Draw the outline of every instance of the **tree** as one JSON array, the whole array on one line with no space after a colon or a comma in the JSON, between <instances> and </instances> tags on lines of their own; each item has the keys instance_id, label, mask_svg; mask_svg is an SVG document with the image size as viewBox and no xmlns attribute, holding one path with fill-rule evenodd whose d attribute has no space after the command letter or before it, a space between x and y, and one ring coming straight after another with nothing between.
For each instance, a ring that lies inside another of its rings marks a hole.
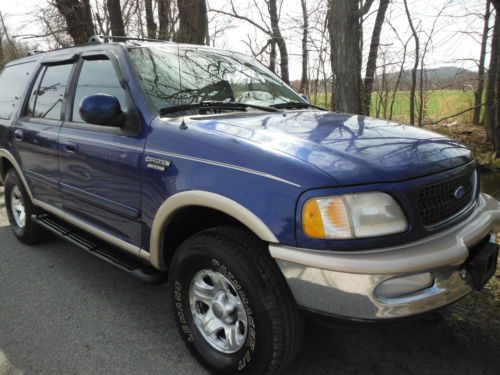
<instances>
[{"instance_id":1,"label":"tree","mask_svg":"<svg viewBox=\"0 0 500 375\"><path fill-rule=\"evenodd\" d=\"M495 9L495 14L492 39L488 77L486 92L485 109L485 124L487 132L487 138L491 145L493 151L497 158L500 158L500 0L492 0L492 3Z\"/></svg>"},{"instance_id":2,"label":"tree","mask_svg":"<svg viewBox=\"0 0 500 375\"><path fill-rule=\"evenodd\" d=\"M302 30L303 30L302 35L302 65L300 86L299 91L302 93L307 93L308 91L308 41L309 15L307 9L307 4L306 0L301 0L302 17L303 21Z\"/></svg>"},{"instance_id":3,"label":"tree","mask_svg":"<svg viewBox=\"0 0 500 375\"><path fill-rule=\"evenodd\" d=\"M152 0L145 0L146 25L148 38L153 39L157 38L156 37L157 25L154 20Z\"/></svg>"},{"instance_id":4,"label":"tree","mask_svg":"<svg viewBox=\"0 0 500 375\"><path fill-rule=\"evenodd\" d=\"M474 125L479 125L480 123L481 106L482 102L484 88L485 74L485 66L486 50L488 38L489 28L489 23L491 12L491 0L486 0L486 9L484 15L484 23L481 44L480 56L478 66L478 80L477 87L474 94L474 106L473 119L472 121Z\"/></svg>"},{"instance_id":5,"label":"tree","mask_svg":"<svg viewBox=\"0 0 500 375\"><path fill-rule=\"evenodd\" d=\"M420 46L419 36L416 28L414 24L408 7L407 0L404 0L404 4L405 10L410 27L415 43L415 60L414 65L412 69L411 76L410 103L410 124L415 126L415 104L416 94L417 78L417 74L418 66L420 62L419 58Z\"/></svg>"},{"instance_id":6,"label":"tree","mask_svg":"<svg viewBox=\"0 0 500 375\"><path fill-rule=\"evenodd\" d=\"M370 48L367 62L365 78L363 84L363 96L362 100L363 106L363 114L370 115L371 103L371 99L373 88L374 76L377 68L376 64L377 64L378 51L380 43L380 37L386 13L390 0L380 0L379 8L377 14L372 34Z\"/></svg>"},{"instance_id":7,"label":"tree","mask_svg":"<svg viewBox=\"0 0 500 375\"><path fill-rule=\"evenodd\" d=\"M278 8L277 0L264 0L267 7L269 18L269 22L260 10L256 1L254 1L254 6L258 9L258 13L261 19L261 22L257 22L253 19L245 15L241 14L237 11L233 0L230 0L231 10L229 11L213 9L211 10L214 12L232 17L246 22L252 25L257 29L266 34L269 38L264 46L258 52L254 51L251 45L247 44L252 50L255 57L262 55L265 50L269 47L269 62L268 66L271 71L276 72L276 61L277 53L276 48L278 48L280 55L280 60L281 78L287 83L289 83L289 67L288 52L286 42L282 36L280 26L279 28L280 14L277 8L281 9L282 2Z\"/></svg>"},{"instance_id":8,"label":"tree","mask_svg":"<svg viewBox=\"0 0 500 375\"><path fill-rule=\"evenodd\" d=\"M158 38L162 40L169 40L171 35L170 31L171 27L171 0L158 0L158 11L159 29L159 33Z\"/></svg>"},{"instance_id":9,"label":"tree","mask_svg":"<svg viewBox=\"0 0 500 375\"><path fill-rule=\"evenodd\" d=\"M279 25L279 16L277 6L277 0L268 0L268 6L270 18L272 32L272 36L273 40L277 45L280 52L280 59L281 77L285 83L290 84L289 75L288 52L286 43L281 33Z\"/></svg>"},{"instance_id":10,"label":"tree","mask_svg":"<svg viewBox=\"0 0 500 375\"><path fill-rule=\"evenodd\" d=\"M55 6L66 21L67 29L75 44L79 44L86 43L90 37L95 34L95 30L93 22L89 0L55 0Z\"/></svg>"},{"instance_id":11,"label":"tree","mask_svg":"<svg viewBox=\"0 0 500 375\"><path fill-rule=\"evenodd\" d=\"M177 4L179 12L179 28L177 32L177 41L182 43L201 44L208 44L208 18L206 0L178 0Z\"/></svg>"},{"instance_id":12,"label":"tree","mask_svg":"<svg viewBox=\"0 0 500 375\"><path fill-rule=\"evenodd\" d=\"M369 10L374 0L366 0L363 6L360 9L358 1L348 0L330 0L329 14L328 14L331 51L331 65L334 78L334 88L335 94L332 99L332 105L333 109L345 112L362 114L361 97L361 62L362 64L361 38L362 30L361 19Z\"/></svg>"},{"instance_id":13,"label":"tree","mask_svg":"<svg viewBox=\"0 0 500 375\"><path fill-rule=\"evenodd\" d=\"M108 9L111 26L111 31L113 36L125 36L125 28L123 20L122 11L121 7L120 0L107 0L107 9Z\"/></svg>"}]
</instances>

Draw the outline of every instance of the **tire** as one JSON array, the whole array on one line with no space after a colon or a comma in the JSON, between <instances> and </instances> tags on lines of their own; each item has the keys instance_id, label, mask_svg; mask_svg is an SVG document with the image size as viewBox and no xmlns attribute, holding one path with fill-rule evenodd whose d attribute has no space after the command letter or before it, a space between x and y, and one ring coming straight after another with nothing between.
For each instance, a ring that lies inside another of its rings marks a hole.
<instances>
[{"instance_id":1,"label":"tire","mask_svg":"<svg viewBox=\"0 0 500 375\"><path fill-rule=\"evenodd\" d=\"M301 345L303 333L303 321L286 282L275 262L270 256L264 243L243 228L227 226L211 229L196 234L184 242L174 255L170 269L170 291L174 313L179 331L190 351L205 368L216 374L235 374L270 375L282 373L294 358ZM206 331L201 322L206 321L211 318Z\"/></svg>"},{"instance_id":2,"label":"tire","mask_svg":"<svg viewBox=\"0 0 500 375\"><path fill-rule=\"evenodd\" d=\"M22 182L17 173L14 169L10 169L6 176L4 190L5 205L11 229L15 236L22 242L29 245L41 242L46 238L46 232L32 220L32 216L38 209L33 205L29 196ZM22 208L25 213L21 219L20 212Z\"/></svg>"}]
</instances>

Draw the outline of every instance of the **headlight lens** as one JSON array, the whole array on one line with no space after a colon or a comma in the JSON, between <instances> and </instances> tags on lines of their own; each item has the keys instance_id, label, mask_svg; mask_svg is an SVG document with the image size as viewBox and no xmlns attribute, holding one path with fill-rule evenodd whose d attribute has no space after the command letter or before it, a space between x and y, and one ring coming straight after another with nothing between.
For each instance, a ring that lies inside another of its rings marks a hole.
<instances>
[{"instance_id":1,"label":"headlight lens","mask_svg":"<svg viewBox=\"0 0 500 375\"><path fill-rule=\"evenodd\" d=\"M397 202L388 194L381 192L368 192L362 193L323 197L308 199L303 208L302 220L304 232L308 237L326 239L340 239L363 238L381 236L403 232L407 230L408 226L406 218Z\"/></svg>"}]
</instances>

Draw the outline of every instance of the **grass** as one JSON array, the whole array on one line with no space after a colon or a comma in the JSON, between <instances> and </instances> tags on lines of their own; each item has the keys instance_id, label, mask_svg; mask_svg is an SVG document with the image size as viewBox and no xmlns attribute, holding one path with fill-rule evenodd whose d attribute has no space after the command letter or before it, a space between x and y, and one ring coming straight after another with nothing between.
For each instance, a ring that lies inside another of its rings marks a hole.
<instances>
[{"instance_id":1,"label":"grass","mask_svg":"<svg viewBox=\"0 0 500 375\"><path fill-rule=\"evenodd\" d=\"M435 90L426 92L424 100L425 104L424 119L424 123L432 123L445 117L451 116L474 106L474 92L470 90L466 91L456 90ZM400 91L396 93L393 108L393 114L392 119L401 122L409 122L409 115L410 93L407 91ZM389 118L390 106L392 98L390 93L386 104L384 100L380 104L380 99L376 92L372 96L371 117ZM463 124L470 124L472 121L473 110L445 121L450 122L456 121ZM319 94L317 100L317 105L325 107L329 107L325 94ZM313 94L311 98L313 102L315 98ZM418 103L415 110L418 111ZM327 100L330 101L330 95Z\"/></svg>"}]
</instances>

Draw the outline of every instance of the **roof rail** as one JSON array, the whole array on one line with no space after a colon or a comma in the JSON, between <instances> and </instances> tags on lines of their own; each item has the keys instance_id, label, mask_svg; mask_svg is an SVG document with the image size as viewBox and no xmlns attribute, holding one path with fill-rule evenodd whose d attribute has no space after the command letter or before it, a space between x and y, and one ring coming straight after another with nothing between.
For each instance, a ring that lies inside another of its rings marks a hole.
<instances>
[{"instance_id":1,"label":"roof rail","mask_svg":"<svg viewBox=\"0 0 500 375\"><path fill-rule=\"evenodd\" d=\"M91 37L90 37L88 41L89 44L96 44L108 42L119 41L136 41L157 42L163 42L161 43L170 42L164 40L134 37L120 36L99 35L95 35Z\"/></svg>"},{"instance_id":2,"label":"roof rail","mask_svg":"<svg viewBox=\"0 0 500 375\"><path fill-rule=\"evenodd\" d=\"M27 56L33 56L35 55L50 52L48 51L34 50L30 50L29 52L28 50Z\"/></svg>"}]
</instances>

